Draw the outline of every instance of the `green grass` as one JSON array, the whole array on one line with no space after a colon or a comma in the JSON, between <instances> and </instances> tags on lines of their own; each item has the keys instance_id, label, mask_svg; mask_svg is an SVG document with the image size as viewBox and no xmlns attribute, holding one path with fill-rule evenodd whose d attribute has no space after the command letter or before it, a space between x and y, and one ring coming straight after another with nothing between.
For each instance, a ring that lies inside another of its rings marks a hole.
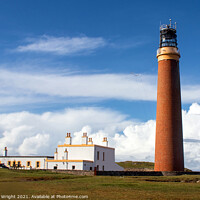
<instances>
[{"instance_id":1,"label":"green grass","mask_svg":"<svg viewBox=\"0 0 200 200\"><path fill-rule=\"evenodd\" d=\"M152 162L146 162L134 161L136 162L130 161L126 161L122 162L117 162L118 165L122 167L126 170L154 170L154 163ZM184 171L192 171L192 170L185 168Z\"/></svg>"},{"instance_id":2,"label":"green grass","mask_svg":"<svg viewBox=\"0 0 200 200\"><path fill-rule=\"evenodd\" d=\"M31 197L31 195L88 195L89 199L95 200L98 199L108 200L127 199L173 199L200 199L200 176L189 175L169 177L126 177L92 176L78 176L66 174L41 171L28 171L0 169L0 195L4 194L5 195L13 194L28 195Z\"/></svg>"},{"instance_id":3,"label":"green grass","mask_svg":"<svg viewBox=\"0 0 200 200\"><path fill-rule=\"evenodd\" d=\"M117 162L117 164L126 169L148 169L153 170L154 168L154 163L152 162L136 162L130 161L126 161L124 162Z\"/></svg>"}]
</instances>

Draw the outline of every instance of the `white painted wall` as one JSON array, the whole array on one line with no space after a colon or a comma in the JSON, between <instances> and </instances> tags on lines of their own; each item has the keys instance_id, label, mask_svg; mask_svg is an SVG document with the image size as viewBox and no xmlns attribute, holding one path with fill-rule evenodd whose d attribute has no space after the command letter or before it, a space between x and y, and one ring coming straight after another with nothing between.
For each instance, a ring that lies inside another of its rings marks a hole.
<instances>
[{"instance_id":1,"label":"white painted wall","mask_svg":"<svg viewBox=\"0 0 200 200\"><path fill-rule=\"evenodd\" d=\"M104 171L113 171L113 167L115 163L115 150L111 148L106 148L98 146L96 146L95 149L95 167L99 166L99 171L102 171L103 169L103 165L104 167ZM99 152L99 161L97 158L97 152ZM103 158L103 151L104 153L104 161Z\"/></svg>"},{"instance_id":2,"label":"white painted wall","mask_svg":"<svg viewBox=\"0 0 200 200\"><path fill-rule=\"evenodd\" d=\"M104 170L105 171L123 171L124 169L116 164L115 161L115 150L116 149L103 146L96 145L92 146L83 146L73 145L69 146L63 147L58 147L58 160L64 160L65 158L64 153L67 148L68 154L68 160L87 160L95 162L91 164L86 164L85 168L83 165L81 168L79 164L76 169L86 170L90 170L90 168L91 166L93 171L95 166L96 167L98 166L100 171ZM59 164L58 166L62 169L66 167ZM68 164L68 168L71 169L72 164ZM97 152L99 152L99 161L97 158ZM104 161L103 158L103 152L104 154Z\"/></svg>"},{"instance_id":3,"label":"white painted wall","mask_svg":"<svg viewBox=\"0 0 200 200\"><path fill-rule=\"evenodd\" d=\"M64 162L47 162L46 165L46 169L54 169L54 167L57 167L57 169L66 169L67 171L68 167L68 163Z\"/></svg>"},{"instance_id":4,"label":"white painted wall","mask_svg":"<svg viewBox=\"0 0 200 200\"><path fill-rule=\"evenodd\" d=\"M68 152L68 160L88 160L93 161L94 159L94 147L92 146L73 146L73 145L70 147L58 147L58 160L63 160L64 158L64 152L66 148Z\"/></svg>"},{"instance_id":5,"label":"white painted wall","mask_svg":"<svg viewBox=\"0 0 200 200\"><path fill-rule=\"evenodd\" d=\"M72 170L72 166L75 166L75 169L73 170L90 170L90 168L91 166L93 170L94 169L93 167L93 163L89 162L48 162L47 165L47 169L54 169L54 167L57 167L57 169L61 169Z\"/></svg>"},{"instance_id":6,"label":"white painted wall","mask_svg":"<svg viewBox=\"0 0 200 200\"><path fill-rule=\"evenodd\" d=\"M11 157L7 156L9 157L0 157L0 160L2 164L3 162L6 166L10 167L8 165L8 161L11 161L13 164L13 161L15 161L17 165L18 161L21 161L21 166L24 166L24 169L31 169L29 168L35 169L36 167L36 162L39 161L40 163L40 167L36 169L45 169L45 159L48 157L25 157L21 156ZM28 161L32 162L30 163L30 167L27 167L27 161Z\"/></svg>"},{"instance_id":7,"label":"white painted wall","mask_svg":"<svg viewBox=\"0 0 200 200\"><path fill-rule=\"evenodd\" d=\"M30 169L30 167L27 167L27 161L31 161L31 168L36 168L36 162L40 160L40 167L37 169L54 169L55 166L57 166L57 169L67 169L72 170L72 166L75 166L75 170L90 170L91 166L93 171L95 169L93 168L98 166L100 171L104 170L105 171L122 171L123 169L122 167L118 166L115 162L115 150L116 149L103 146L93 145L95 146L87 146L69 145L71 146L62 147L58 147L56 158L55 162L47 162L44 160L48 157L27 156L5 157L1 156L0 159L1 163L3 163L7 166L8 161L12 161L10 162L16 161L16 163L21 160L21 165L26 169ZM60 162L60 160L73 160L70 162ZM97 152L99 152L99 159L97 159ZM67 158L65 151L67 148ZM103 158L103 152L104 154L104 161ZM80 160L84 160L81 163ZM88 161L93 161L91 162L86 162ZM54 158L49 158L52 159Z\"/></svg>"},{"instance_id":8,"label":"white painted wall","mask_svg":"<svg viewBox=\"0 0 200 200\"><path fill-rule=\"evenodd\" d=\"M90 162L85 162L84 160L83 165L83 170L88 170L86 171L93 170L94 170L94 163Z\"/></svg>"}]
</instances>

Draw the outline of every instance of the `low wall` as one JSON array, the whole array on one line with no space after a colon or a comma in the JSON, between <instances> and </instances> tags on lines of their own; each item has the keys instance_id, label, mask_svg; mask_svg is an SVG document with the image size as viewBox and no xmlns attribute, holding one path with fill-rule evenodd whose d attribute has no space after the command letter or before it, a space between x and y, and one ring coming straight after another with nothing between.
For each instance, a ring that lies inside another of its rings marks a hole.
<instances>
[{"instance_id":1,"label":"low wall","mask_svg":"<svg viewBox=\"0 0 200 200\"><path fill-rule=\"evenodd\" d=\"M98 176L169 176L186 175L200 175L200 172L169 172L153 171L97 171L96 174Z\"/></svg>"},{"instance_id":2,"label":"low wall","mask_svg":"<svg viewBox=\"0 0 200 200\"><path fill-rule=\"evenodd\" d=\"M200 172L170 172L152 171L95 171L97 172L92 171L76 170L63 170L45 169L32 169L30 170L44 171L48 171L56 173L61 173L77 175L82 176L95 176L93 175L102 176L169 176L186 175L200 175ZM23 169L18 169L19 170L25 170ZM16 170L16 169L12 169L12 170Z\"/></svg>"},{"instance_id":3,"label":"low wall","mask_svg":"<svg viewBox=\"0 0 200 200\"><path fill-rule=\"evenodd\" d=\"M85 176L93 176L94 175L94 171L90 171L78 170L60 170L49 169L45 170L42 171L49 171L57 173L63 173L76 175Z\"/></svg>"},{"instance_id":4,"label":"low wall","mask_svg":"<svg viewBox=\"0 0 200 200\"><path fill-rule=\"evenodd\" d=\"M45 171L57 173L61 173L70 174L82 176L94 176L94 171L90 171L78 170L62 170L46 169L11 169L11 168L8 170L25 170L40 171Z\"/></svg>"},{"instance_id":5,"label":"low wall","mask_svg":"<svg viewBox=\"0 0 200 200\"><path fill-rule=\"evenodd\" d=\"M171 176L184 175L200 175L200 172L192 172L194 171L190 172L182 172L176 171L178 172L162 172L163 176Z\"/></svg>"},{"instance_id":6,"label":"low wall","mask_svg":"<svg viewBox=\"0 0 200 200\"><path fill-rule=\"evenodd\" d=\"M162 172L146 171L98 171L96 172L97 174L95 175L99 176L97 175L102 176L162 176Z\"/></svg>"}]
</instances>

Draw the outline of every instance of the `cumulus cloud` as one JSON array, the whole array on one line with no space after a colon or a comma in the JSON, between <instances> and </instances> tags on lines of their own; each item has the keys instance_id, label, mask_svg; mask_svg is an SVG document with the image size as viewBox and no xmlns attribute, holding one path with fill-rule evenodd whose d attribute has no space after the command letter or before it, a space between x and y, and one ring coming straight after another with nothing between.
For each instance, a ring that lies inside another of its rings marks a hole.
<instances>
[{"instance_id":1,"label":"cumulus cloud","mask_svg":"<svg viewBox=\"0 0 200 200\"><path fill-rule=\"evenodd\" d=\"M49 134L38 134L31 137L25 138L20 146L19 145L18 151L20 155L36 155L43 151L45 151L45 147L46 148L48 147L49 139Z\"/></svg>"},{"instance_id":2,"label":"cumulus cloud","mask_svg":"<svg viewBox=\"0 0 200 200\"><path fill-rule=\"evenodd\" d=\"M28 40L29 44L23 45L17 47L16 51L21 52L41 52L57 54L64 55L70 55L83 54L88 53L98 48L102 47L106 45L106 40L101 37L91 38L93 37L85 37L87 36L81 37L60 37L46 36L42 36L42 37L35 39L30 39Z\"/></svg>"},{"instance_id":3,"label":"cumulus cloud","mask_svg":"<svg viewBox=\"0 0 200 200\"><path fill-rule=\"evenodd\" d=\"M33 155L34 154L38 154L38 152L45 154L51 154L54 150L58 143L62 145L66 132L71 132L75 134L74 143L80 143L81 139L80 135L75 133L81 131L90 130L86 127L91 127L93 133L103 130L104 134L112 136L115 132L119 132L123 129L130 124L134 123L128 120L127 120L125 115L122 114L115 111L105 109L95 108L87 108L67 109L61 112L46 112L42 114L35 114L28 112L24 112L5 114L0 114L0 149L3 149L4 146L8 146L10 154L30 154L31 151ZM48 146L47 148L43 148L45 142ZM33 152L31 146L32 146L35 146L35 150ZM30 143L31 147L27 144ZM38 146L34 144L38 143Z\"/></svg>"},{"instance_id":4,"label":"cumulus cloud","mask_svg":"<svg viewBox=\"0 0 200 200\"><path fill-rule=\"evenodd\" d=\"M155 131L156 123L154 120L150 120L144 123L138 123L134 125L130 125L126 127L122 134L115 134L114 140L116 148L116 154L118 159L121 160L128 160L153 161L154 159L154 151L155 135Z\"/></svg>"},{"instance_id":5,"label":"cumulus cloud","mask_svg":"<svg viewBox=\"0 0 200 200\"><path fill-rule=\"evenodd\" d=\"M154 161L155 128L156 124L155 120L150 120L146 122L140 122L128 119L129 117L113 110L94 107L89 108L85 108L67 109L61 112L48 112L41 114L35 114L28 112L23 112L0 115L0 150L7 146L9 151L9 155L17 154L20 155L52 155L57 145L64 143L64 139L66 132L71 132L73 137L73 144L77 144L81 143L81 137L83 132L88 132L89 137L92 137L95 144L101 144L103 137L108 137L109 145L116 148L116 159L123 161L127 160L142 161ZM189 111L183 111L183 128L184 140L185 166L194 170L199 170L200 162L200 144L200 104L195 103L190 106Z\"/></svg>"}]
</instances>

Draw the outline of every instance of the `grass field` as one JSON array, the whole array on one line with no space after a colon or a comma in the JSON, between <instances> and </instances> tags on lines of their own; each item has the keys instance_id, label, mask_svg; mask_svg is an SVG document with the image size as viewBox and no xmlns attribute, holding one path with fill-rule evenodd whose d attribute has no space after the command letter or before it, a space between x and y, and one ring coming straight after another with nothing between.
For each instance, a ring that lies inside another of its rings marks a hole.
<instances>
[{"instance_id":1,"label":"grass field","mask_svg":"<svg viewBox=\"0 0 200 200\"><path fill-rule=\"evenodd\" d=\"M200 176L195 176L189 175L169 177L116 177L94 176L79 176L41 171L28 171L0 169L0 196L2 199L3 195L29 195L27 196L14 196L17 197L22 197L18 199L35 198L31 195L67 195L79 195L87 195L85 199L101 199L105 200L128 199L173 199L200 199ZM72 197L67 199L73 199Z\"/></svg>"},{"instance_id":2,"label":"grass field","mask_svg":"<svg viewBox=\"0 0 200 200\"><path fill-rule=\"evenodd\" d=\"M129 161L125 161L123 162L117 162L118 165L126 169L146 169L153 170L154 168L154 163L152 162L137 162Z\"/></svg>"},{"instance_id":3,"label":"grass field","mask_svg":"<svg viewBox=\"0 0 200 200\"><path fill-rule=\"evenodd\" d=\"M148 162L134 161L136 162L132 161L124 161L122 162L117 162L118 165L122 167L126 170L140 170L149 171L153 171L154 169L154 163L152 162ZM184 171L192 171L192 170L185 168Z\"/></svg>"}]
</instances>

